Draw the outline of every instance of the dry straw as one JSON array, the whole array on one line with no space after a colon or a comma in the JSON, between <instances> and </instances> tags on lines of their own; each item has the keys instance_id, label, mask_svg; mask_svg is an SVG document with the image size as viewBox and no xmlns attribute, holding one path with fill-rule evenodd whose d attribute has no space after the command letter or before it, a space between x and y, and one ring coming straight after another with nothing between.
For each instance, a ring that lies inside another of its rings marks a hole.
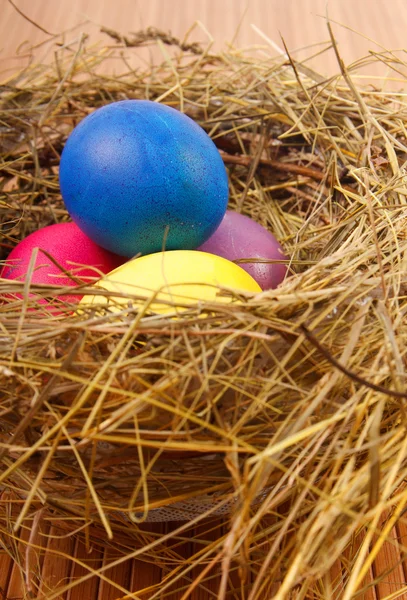
<instances>
[{"instance_id":1,"label":"dry straw","mask_svg":"<svg viewBox=\"0 0 407 600\"><path fill-rule=\"evenodd\" d=\"M43 593L51 600L94 576L108 582L107 567L134 559L162 566L166 577L148 590L151 598L165 598L169 589L183 600L209 589L216 598L342 598L365 597L367 576L384 543L390 538L403 558L405 547L389 534L401 522L407 499L406 373L407 189L405 176L407 103L403 94L358 85L352 72L379 59L397 74L406 65L390 51L372 55L346 69L338 56L341 73L327 80L287 54L273 58L264 46L247 52L230 48L218 54L151 30L133 38L119 38L120 45L157 46L165 56L161 65L124 69L119 77L105 76L99 68L120 50L94 48L81 38L79 45L62 45L50 66L32 66L0 87L0 171L1 259L22 238L40 226L68 219L59 192L57 173L61 150L72 127L96 107L125 98L151 98L182 110L204 127L221 151L230 176L230 206L256 219L275 233L290 257L290 275L279 289L246 298L232 307L214 303L191 308L177 319L152 315L134 299L120 315L75 315L67 303L56 316L39 305L38 299L62 294L60 289L19 283L0 280L0 365L1 545L20 565L27 592L36 598L42 552L37 532L52 529L59 537L82 536L88 549L110 544L116 550L112 562L97 569L84 559L72 558L82 575ZM159 536L142 521L187 519ZM140 598L147 594L115 582L118 598ZM195 549L183 561L178 549L195 535ZM339 559L343 568L337 577L331 574ZM213 533L220 515L225 515L222 528ZM9 295L21 291L23 300Z\"/></svg>"}]
</instances>

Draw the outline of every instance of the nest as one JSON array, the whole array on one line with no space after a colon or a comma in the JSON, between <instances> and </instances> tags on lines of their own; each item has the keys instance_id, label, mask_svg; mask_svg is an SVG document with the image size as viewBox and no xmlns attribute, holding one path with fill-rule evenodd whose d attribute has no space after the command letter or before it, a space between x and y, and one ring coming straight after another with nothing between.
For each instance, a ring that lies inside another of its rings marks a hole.
<instances>
[{"instance_id":1,"label":"nest","mask_svg":"<svg viewBox=\"0 0 407 600\"><path fill-rule=\"evenodd\" d=\"M99 50L82 42L79 48L61 47L52 66L32 66L0 87L0 174L1 260L25 236L37 228L68 219L58 187L58 164L67 135L84 116L108 102L131 98L153 99L186 112L207 131L221 152L230 176L230 207L252 217L273 232L290 258L290 274L279 288L243 298L233 307L215 303L192 306L178 318L144 315L135 309L119 315L77 315L69 304L60 301L60 315L51 314L37 301L65 293L59 288L0 280L0 441L2 501L0 527L7 552L14 553L17 533L30 529L33 552L39 520L51 522L69 535L84 535L87 544L114 543L121 562L136 556L150 563L169 538L184 540L197 525L224 516L224 528L215 541L202 540L201 547L184 565L170 563L164 590L194 570L195 577L179 594L183 598L223 566L217 598L235 597L229 575L239 573L239 587L251 600L292 594L337 597L327 574L337 558L347 551L349 570L344 576L344 598L363 590L363 579L393 527L402 517L407 497L406 375L407 193L405 166L407 155L405 95L358 86L339 58L341 73L327 80L287 55L272 58L263 48L244 53L231 48L218 55L196 44L166 51L163 44L176 43L151 31L133 45L156 44L165 53L163 64L128 70L113 78L98 69L117 49ZM161 539L145 534L143 521L183 521ZM49 595L50 600L74 585L69 582ZM397 69L396 58L390 52L385 60ZM126 598L139 597L130 589ZM21 292L21 301L9 296ZM87 576L99 574L88 568Z\"/></svg>"}]
</instances>

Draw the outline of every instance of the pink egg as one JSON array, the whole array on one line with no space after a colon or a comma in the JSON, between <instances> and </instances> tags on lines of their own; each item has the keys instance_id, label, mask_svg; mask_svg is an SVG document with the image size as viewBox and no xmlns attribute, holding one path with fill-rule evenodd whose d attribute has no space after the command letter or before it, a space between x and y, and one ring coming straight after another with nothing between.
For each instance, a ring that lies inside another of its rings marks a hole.
<instances>
[{"instance_id":1,"label":"pink egg","mask_svg":"<svg viewBox=\"0 0 407 600\"><path fill-rule=\"evenodd\" d=\"M261 259L278 261L287 260L280 245L273 235L258 223L248 217L235 212L228 209L220 225L213 235L202 245L197 250L208 252L235 261L241 259ZM254 262L252 263L240 263L238 264L254 278L263 290L275 288L283 281L287 272L287 265L280 263L266 263Z\"/></svg>"},{"instance_id":2,"label":"pink egg","mask_svg":"<svg viewBox=\"0 0 407 600\"><path fill-rule=\"evenodd\" d=\"M37 284L48 284L53 285L74 287L78 284L69 277L41 251L45 250L64 269L69 272L81 281L90 284L99 277L98 272L107 273L124 263L126 259L118 256L98 246L85 235L73 222L56 224L37 230L24 239L13 249L0 273L0 277L6 279L24 281L30 262L33 250L39 248L35 265L32 275L31 282ZM82 296L78 294L60 296L62 300L69 302L79 302ZM45 299L42 303L46 303Z\"/></svg>"}]
</instances>

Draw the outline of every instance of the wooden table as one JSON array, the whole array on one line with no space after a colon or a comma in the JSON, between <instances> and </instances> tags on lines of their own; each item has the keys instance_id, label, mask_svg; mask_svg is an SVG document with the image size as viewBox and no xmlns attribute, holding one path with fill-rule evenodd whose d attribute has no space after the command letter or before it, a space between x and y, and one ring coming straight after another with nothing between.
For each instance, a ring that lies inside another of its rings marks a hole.
<instances>
[{"instance_id":1,"label":"wooden table","mask_svg":"<svg viewBox=\"0 0 407 600\"><path fill-rule=\"evenodd\" d=\"M187 30L198 20L201 24L193 35L196 39L205 40L211 35L216 49L231 42L240 47L257 44L274 44L277 53L283 47L282 36L290 50L298 58L311 55L310 49L300 50L313 45L315 54L320 51L329 38L326 23L327 13L332 21L342 57L346 63L365 55L371 50L378 52L384 48L399 49L406 46L407 19L407 3L403 0L290 0L151 0L147 2L140 0L0 0L0 74L11 74L20 66L27 64L30 57L29 47L38 45L50 38L50 34L60 34L72 28L77 27L64 36L64 42L70 41L84 31L92 35L92 39L102 39L107 43L110 39L100 33L100 26L105 25L123 34L154 26L182 38ZM309 64L324 74L339 70L334 53L330 51L315 57ZM381 63L367 71L381 78L386 74L386 69ZM44 46L34 49L35 58L44 59ZM35 26L17 12L11 2L35 22ZM14 58L17 48L22 58Z\"/></svg>"},{"instance_id":2,"label":"wooden table","mask_svg":"<svg viewBox=\"0 0 407 600\"><path fill-rule=\"evenodd\" d=\"M0 552L0 599L5 600L37 599L47 600L50 595L87 574L87 570L67 558L61 557L61 553L77 558L97 570L109 564L119 556L112 547L93 545L89 554L82 540L69 538L63 530L44 525L30 541L43 549L32 554L27 563L26 543L30 534L28 529L20 531L18 546L21 564L13 563L7 554ZM202 566L197 567L160 595L160 589L169 571L168 564L169 556L171 567L182 565L195 553L203 547L199 540L214 540L226 529L226 521L217 520L195 527L190 538L186 534L187 541L176 538L166 542L162 558L158 557L156 563L144 555L139 559L130 560L103 572L108 581L94 577L76 585L64 593L58 593L54 600L124 600L128 598L123 590L127 590L143 600L147 600L157 593L156 600L179 600L193 579L202 574ZM407 532L407 521L402 519L392 533L364 580L359 594L353 597L357 600L407 599L407 561L400 554L394 542L406 544ZM335 562L325 580L325 589L331 589L330 595L307 595L306 599L342 600L350 566L350 550L346 549L341 558ZM187 599L192 600L211 600L217 598L220 581L220 566L218 565L205 575ZM180 523L154 524L143 525L145 531L156 538L173 531ZM236 600L247 600L245 593L240 591L240 582L236 569L231 574L228 592L235 587L235 594L229 592L226 598ZM27 564L31 580L40 586L40 592L31 596L23 596L25 573ZM273 587L261 600L270 600L279 587L277 581ZM356 536L353 542L352 556L363 541L361 536ZM246 588L250 590L250 573ZM379 577L380 583L374 584ZM167 567L163 565L167 559Z\"/></svg>"}]
</instances>

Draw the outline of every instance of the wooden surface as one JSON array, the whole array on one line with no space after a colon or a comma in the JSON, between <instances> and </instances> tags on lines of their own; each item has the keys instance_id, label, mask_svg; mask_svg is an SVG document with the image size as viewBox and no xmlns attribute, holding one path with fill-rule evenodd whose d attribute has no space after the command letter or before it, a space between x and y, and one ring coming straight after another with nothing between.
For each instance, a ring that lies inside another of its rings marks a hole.
<instances>
[{"instance_id":1,"label":"wooden surface","mask_svg":"<svg viewBox=\"0 0 407 600\"><path fill-rule=\"evenodd\" d=\"M167 585L169 572L188 567L188 559L203 548L201 541L216 540L225 528L223 521L213 521L197 527L184 537L168 540L154 560L151 555L143 555L138 559L125 561L111 568L107 566L121 556L113 546L92 544L89 553L81 540L71 538L62 530L54 526L41 525L32 538L28 527L21 530L14 554L19 555L19 560L13 564L8 555L0 551L0 599L5 600L104 600L130 600L128 594L143 600L180 600L192 582L198 578L196 585L188 596L188 600L217 600L222 571L219 564L205 571L205 565L195 567L179 578L176 584ZM407 523L402 519L384 544L378 557L368 572L352 600L407 600L407 558L400 553L400 545L405 546ZM342 600L353 564L364 537L357 534L333 566L320 587L320 594L311 593L302 598L316 600ZM255 574L251 573L243 591L236 566L230 572L227 599L246 600ZM144 530L156 538L172 531L182 523L164 524L154 524L141 526ZM271 600L280 588L277 581L267 587L255 600ZM28 538L37 548L27 557L26 545ZM95 576L88 578L89 568L103 573L101 577ZM82 565L70 560L68 555L80 560ZM27 594L27 582L30 582L31 595ZM295 594L289 598L296 599Z\"/></svg>"},{"instance_id":2,"label":"wooden surface","mask_svg":"<svg viewBox=\"0 0 407 600\"><path fill-rule=\"evenodd\" d=\"M123 34L154 26L182 38L188 29L198 20L203 24L192 33L192 38L204 41L209 39L205 28L214 39L214 47L219 49L226 43L231 42L240 47L272 44L282 48L281 35L295 57L302 58L321 51L329 38L325 16L329 14L343 59L348 63L372 51L377 52L387 49L400 49L406 46L407 28L407 1L401 0L160 0L11 0L19 9L49 33L59 35L72 28L76 28L62 37L65 43L72 42L82 31L91 34L93 39L101 39L109 43L110 39L100 32L100 26L105 25ZM16 68L27 64L32 54L31 46L37 46L33 53L38 60L53 59L53 54L42 44L51 37L33 25L20 15L8 0L0 0L0 80L11 74ZM334 54L331 50L312 59L309 64L324 74L336 72L338 67ZM367 71L382 79L388 72L384 65L378 64ZM13 58L17 49L20 57ZM111 64L111 70L118 66ZM399 54L405 60L404 53ZM299 49L312 46L306 50Z\"/></svg>"},{"instance_id":3,"label":"wooden surface","mask_svg":"<svg viewBox=\"0 0 407 600\"><path fill-rule=\"evenodd\" d=\"M384 48L399 49L407 46L407 0L317 0L127 0L13 0L17 7L49 33L44 32L19 14L8 0L0 0L0 81L4 80L31 60L53 60L48 45L42 44L51 38L50 33L66 43L74 40L83 32L89 33L93 39L109 42L109 38L100 33L100 25L106 25L123 34L154 26L182 38L188 28L196 21L200 21L191 38L206 41L213 37L215 48L219 49L229 41L239 47L266 43L277 53L282 46L281 36L297 58L320 52L328 38L325 15L327 9L331 20L336 22L334 29L343 59L348 63L372 51L379 52ZM46 599L48 591L84 574L79 566L56 556L54 551L63 551L89 561L96 570L108 561L110 551L95 549L91 556L87 555L82 544L59 536L51 530L57 537L43 537L42 544L48 544L48 550L40 559L36 567L41 575L41 594ZM394 543L389 541L383 548L366 580L370 582L394 566L381 582L357 597L375 600L386 597L407 599L407 567ZM107 573L117 585L136 591L160 584L163 572L161 567L136 560ZM61 597L65 600L111 600L123 597L122 592L107 583L92 578ZM0 598L12 600L22 597L21 568L2 553L0 548ZM343 591L342 581L349 564L345 553L342 560L336 562L331 572L332 598L340 599ZM309 64L325 75L338 70L334 54L330 51L313 58ZM219 579L215 576L209 579L190 596L191 600L204 600L215 598ZM393 533L393 540L406 544L407 526L401 522ZM177 549L179 560L183 560L193 551L195 543L191 540ZM378 65L368 71L380 81L389 74L384 65ZM166 533L168 525L153 525L156 534ZM165 597L174 600L181 597L178 593ZM203 532L195 531L195 542ZM401 80L393 82L398 88L402 85ZM148 598L150 594L146 592L141 598ZM23 538L27 538L29 532L23 532ZM316 45L311 53L310 45ZM71 28L71 32L60 35Z\"/></svg>"}]
</instances>

